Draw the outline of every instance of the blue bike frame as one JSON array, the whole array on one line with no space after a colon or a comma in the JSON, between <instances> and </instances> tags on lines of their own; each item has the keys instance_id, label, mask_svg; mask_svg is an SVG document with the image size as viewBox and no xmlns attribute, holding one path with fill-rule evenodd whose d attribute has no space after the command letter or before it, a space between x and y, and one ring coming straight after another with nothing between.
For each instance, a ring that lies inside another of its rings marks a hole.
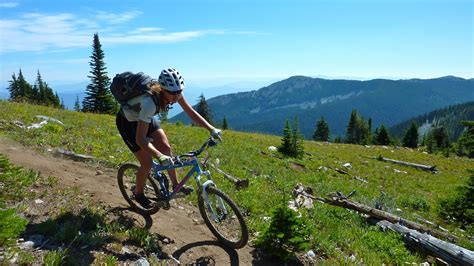
<instances>
[{"instance_id":1,"label":"blue bike frame","mask_svg":"<svg viewBox=\"0 0 474 266\"><path fill-rule=\"evenodd\" d=\"M168 201L174 198L176 195L194 174L197 183L200 187L204 197L207 198L206 188L211 185L215 186L215 184L210 177L209 171L202 171L199 165L197 157L193 156L190 160L182 161L178 158L177 162L173 165L167 166L162 166L154 161L153 164L152 169L155 173L155 179L159 182L162 195L164 199ZM160 172L162 171L180 168L187 167L192 166L191 170L185 176L178 184L174 190L170 192L165 184L165 178ZM204 174L209 179L201 185L201 177Z\"/></svg>"}]
</instances>

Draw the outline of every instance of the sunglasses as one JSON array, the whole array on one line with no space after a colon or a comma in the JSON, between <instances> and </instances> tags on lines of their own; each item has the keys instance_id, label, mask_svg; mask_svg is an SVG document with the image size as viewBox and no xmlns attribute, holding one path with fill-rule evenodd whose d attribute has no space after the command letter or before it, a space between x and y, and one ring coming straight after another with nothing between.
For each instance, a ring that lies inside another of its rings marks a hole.
<instances>
[{"instance_id":1,"label":"sunglasses","mask_svg":"<svg viewBox=\"0 0 474 266\"><path fill-rule=\"evenodd\" d=\"M175 91L171 91L165 90L168 94L174 95L178 95L182 93L182 90Z\"/></svg>"}]
</instances>

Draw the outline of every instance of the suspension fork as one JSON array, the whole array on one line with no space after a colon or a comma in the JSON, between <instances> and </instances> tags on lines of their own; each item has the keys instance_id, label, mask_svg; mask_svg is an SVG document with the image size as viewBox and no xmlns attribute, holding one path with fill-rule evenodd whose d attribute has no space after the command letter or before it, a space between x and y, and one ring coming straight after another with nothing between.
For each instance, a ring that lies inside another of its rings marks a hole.
<instances>
[{"instance_id":1,"label":"suspension fork","mask_svg":"<svg viewBox=\"0 0 474 266\"><path fill-rule=\"evenodd\" d=\"M216 212L213 207L209 199L209 198L207 191L207 187L212 186L216 187L216 186L212 179L208 170L207 170L202 172L202 173L208 177L208 180L203 183L201 193L206 205L206 206L212 214L212 219L217 222L220 222L221 218L222 217L218 217ZM223 212L226 217L228 213L223 201L219 196L218 198L218 203L217 201L218 206Z\"/></svg>"}]
</instances>

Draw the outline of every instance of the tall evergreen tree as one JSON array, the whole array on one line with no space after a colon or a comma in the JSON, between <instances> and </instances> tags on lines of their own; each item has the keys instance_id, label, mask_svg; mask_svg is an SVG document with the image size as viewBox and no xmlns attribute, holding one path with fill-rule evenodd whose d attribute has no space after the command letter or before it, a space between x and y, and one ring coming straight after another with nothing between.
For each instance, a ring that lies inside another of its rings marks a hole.
<instances>
[{"instance_id":1,"label":"tall evergreen tree","mask_svg":"<svg viewBox=\"0 0 474 266\"><path fill-rule=\"evenodd\" d=\"M346 143L357 144L358 142L357 136L358 124L358 115L356 109L352 110L347 128L346 133L345 141Z\"/></svg>"},{"instance_id":2,"label":"tall evergreen tree","mask_svg":"<svg viewBox=\"0 0 474 266\"><path fill-rule=\"evenodd\" d=\"M356 110L352 110L348 125L347 127L345 143L356 144L365 144L368 142L369 138L369 131L367 123L363 120L363 118L359 116Z\"/></svg>"},{"instance_id":3,"label":"tall evergreen tree","mask_svg":"<svg viewBox=\"0 0 474 266\"><path fill-rule=\"evenodd\" d=\"M79 98L77 94L76 99L74 106L74 110L77 111L81 111L81 108Z\"/></svg>"},{"instance_id":4,"label":"tall evergreen tree","mask_svg":"<svg viewBox=\"0 0 474 266\"><path fill-rule=\"evenodd\" d=\"M207 102L203 94L201 94L198 101L197 105L195 106L195 110L205 119L210 123L213 124L212 119L212 115L207 103Z\"/></svg>"},{"instance_id":5,"label":"tall evergreen tree","mask_svg":"<svg viewBox=\"0 0 474 266\"><path fill-rule=\"evenodd\" d=\"M91 68L88 76L91 80L91 83L87 86L86 95L83 101L83 111L89 112L106 113L114 113L116 110L116 103L109 90L110 80L107 75L105 62L104 61L104 53L102 49L98 34L95 32L93 42L93 50L89 64Z\"/></svg>"},{"instance_id":6,"label":"tall evergreen tree","mask_svg":"<svg viewBox=\"0 0 474 266\"><path fill-rule=\"evenodd\" d=\"M222 125L222 129L226 130L230 127L228 127L228 122L226 116L224 116L223 119Z\"/></svg>"},{"instance_id":7,"label":"tall evergreen tree","mask_svg":"<svg viewBox=\"0 0 474 266\"><path fill-rule=\"evenodd\" d=\"M388 131L383 124L378 128L376 136L375 133L373 139L374 144L379 145L389 145L390 143L390 137Z\"/></svg>"},{"instance_id":8,"label":"tall evergreen tree","mask_svg":"<svg viewBox=\"0 0 474 266\"><path fill-rule=\"evenodd\" d=\"M404 147L417 148L418 144L418 137L419 139L418 131L418 127L416 123L416 122L413 121L410 127L406 132L403 138L403 145Z\"/></svg>"},{"instance_id":9,"label":"tall evergreen tree","mask_svg":"<svg viewBox=\"0 0 474 266\"><path fill-rule=\"evenodd\" d=\"M304 154L303 137L301 133L300 132L299 124L297 116L295 116L294 123L294 125L292 135L292 156L298 158L302 158Z\"/></svg>"},{"instance_id":10,"label":"tall evergreen tree","mask_svg":"<svg viewBox=\"0 0 474 266\"><path fill-rule=\"evenodd\" d=\"M9 87L7 88L10 93L10 100L13 101L19 100L20 96L20 89L18 80L15 73L12 74L12 78L9 82Z\"/></svg>"},{"instance_id":11,"label":"tall evergreen tree","mask_svg":"<svg viewBox=\"0 0 474 266\"><path fill-rule=\"evenodd\" d=\"M19 71L17 82L18 82L19 90L19 95L18 95L20 100L28 100L32 94L33 90L32 91L32 86L28 83L24 77L21 68Z\"/></svg>"},{"instance_id":12,"label":"tall evergreen tree","mask_svg":"<svg viewBox=\"0 0 474 266\"><path fill-rule=\"evenodd\" d=\"M290 123L287 119L283 131L282 142L278 149L279 152L286 155L290 155L291 153L292 147L291 149L292 141L292 132L291 128Z\"/></svg>"},{"instance_id":13,"label":"tall evergreen tree","mask_svg":"<svg viewBox=\"0 0 474 266\"><path fill-rule=\"evenodd\" d=\"M316 129L313 135L313 140L318 141L328 141L329 137L329 126L324 117L320 117L322 118L317 122Z\"/></svg>"}]
</instances>

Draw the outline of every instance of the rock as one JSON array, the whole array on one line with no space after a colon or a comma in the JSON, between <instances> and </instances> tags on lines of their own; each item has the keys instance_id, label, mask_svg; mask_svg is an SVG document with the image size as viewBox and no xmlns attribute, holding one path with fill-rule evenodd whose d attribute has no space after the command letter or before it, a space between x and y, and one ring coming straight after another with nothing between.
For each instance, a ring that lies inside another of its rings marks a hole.
<instances>
[{"instance_id":1,"label":"rock","mask_svg":"<svg viewBox=\"0 0 474 266\"><path fill-rule=\"evenodd\" d=\"M136 261L134 262L136 262L138 266L148 266L150 265L146 258L142 258L144 257L141 258Z\"/></svg>"},{"instance_id":2,"label":"rock","mask_svg":"<svg viewBox=\"0 0 474 266\"><path fill-rule=\"evenodd\" d=\"M316 256L316 255L313 250L309 250L306 254L307 257L310 258L315 258Z\"/></svg>"},{"instance_id":3,"label":"rock","mask_svg":"<svg viewBox=\"0 0 474 266\"><path fill-rule=\"evenodd\" d=\"M44 203L44 201L40 199L36 199L35 202L35 204L40 204Z\"/></svg>"},{"instance_id":4,"label":"rock","mask_svg":"<svg viewBox=\"0 0 474 266\"><path fill-rule=\"evenodd\" d=\"M123 245L121 252L125 254L133 254L133 253L128 247L124 246Z\"/></svg>"},{"instance_id":5,"label":"rock","mask_svg":"<svg viewBox=\"0 0 474 266\"><path fill-rule=\"evenodd\" d=\"M353 168L351 167L353 166L349 163L345 163L344 165L343 163L343 167L345 167L349 169Z\"/></svg>"},{"instance_id":6,"label":"rock","mask_svg":"<svg viewBox=\"0 0 474 266\"><path fill-rule=\"evenodd\" d=\"M317 169L323 171L325 172L328 171L328 168L324 166L321 166Z\"/></svg>"},{"instance_id":7,"label":"rock","mask_svg":"<svg viewBox=\"0 0 474 266\"><path fill-rule=\"evenodd\" d=\"M273 146L269 146L268 149L268 150L273 151L277 151L278 150L277 147Z\"/></svg>"},{"instance_id":8,"label":"rock","mask_svg":"<svg viewBox=\"0 0 474 266\"><path fill-rule=\"evenodd\" d=\"M170 242L170 240L168 238L164 238L162 242L165 244L169 244Z\"/></svg>"},{"instance_id":9,"label":"rock","mask_svg":"<svg viewBox=\"0 0 474 266\"><path fill-rule=\"evenodd\" d=\"M96 173L96 175L103 175L104 174L103 171L99 170L97 170Z\"/></svg>"},{"instance_id":10,"label":"rock","mask_svg":"<svg viewBox=\"0 0 474 266\"><path fill-rule=\"evenodd\" d=\"M35 244L33 241L25 241L27 242L23 242L19 244L19 247L22 249L26 250L30 250L34 248Z\"/></svg>"},{"instance_id":11,"label":"rock","mask_svg":"<svg viewBox=\"0 0 474 266\"><path fill-rule=\"evenodd\" d=\"M350 257L349 255L349 260L353 262L357 261L356 260L356 256L353 254L352 253Z\"/></svg>"}]
</instances>

